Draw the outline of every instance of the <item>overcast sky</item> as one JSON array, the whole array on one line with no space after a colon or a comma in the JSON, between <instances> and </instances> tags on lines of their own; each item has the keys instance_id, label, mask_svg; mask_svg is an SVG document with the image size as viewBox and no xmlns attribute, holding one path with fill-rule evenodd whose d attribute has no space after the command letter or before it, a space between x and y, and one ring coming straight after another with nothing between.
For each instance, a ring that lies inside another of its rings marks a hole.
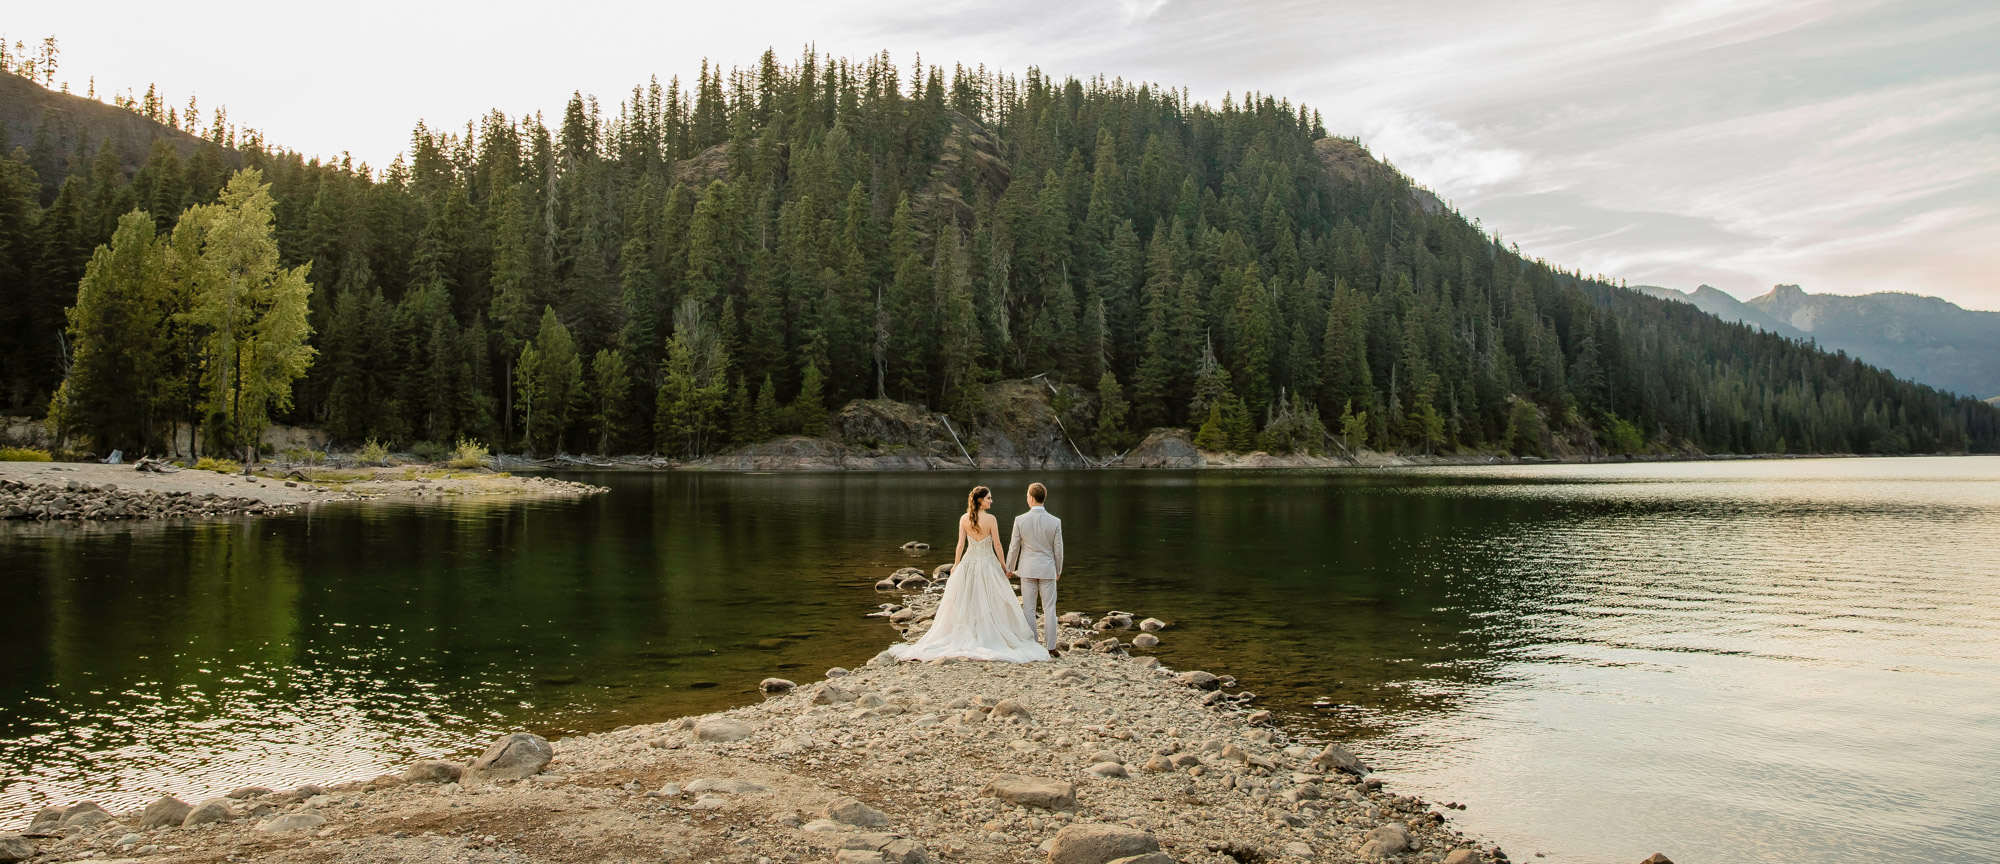
<instances>
[{"instance_id":1,"label":"overcast sky","mask_svg":"<svg viewBox=\"0 0 2000 864\"><path fill-rule=\"evenodd\" d=\"M8 40L55 34L62 44L61 73L78 93L92 75L101 93L157 82L172 103L227 104L233 122L262 129L271 142L310 154L350 153L379 167L404 148L416 120L455 129L489 109L556 114L572 89L598 94L608 107L650 75L691 77L703 58L747 67L767 45L794 59L808 42L843 57L889 50L898 62L952 63L1157 82L1214 102L1228 92L1265 91L1319 108L1333 133L1351 135L1528 254L1586 272L1688 290L1704 282L1748 299L1783 281L1828 294L1898 290L1941 296L1972 308L2000 310L2000 3L1804 0L1575 0L1571 2L1184 2L1180 0L1044 0L999 4L920 0L754 3L363 3L338 4L24 3L0 21Z\"/></svg>"}]
</instances>

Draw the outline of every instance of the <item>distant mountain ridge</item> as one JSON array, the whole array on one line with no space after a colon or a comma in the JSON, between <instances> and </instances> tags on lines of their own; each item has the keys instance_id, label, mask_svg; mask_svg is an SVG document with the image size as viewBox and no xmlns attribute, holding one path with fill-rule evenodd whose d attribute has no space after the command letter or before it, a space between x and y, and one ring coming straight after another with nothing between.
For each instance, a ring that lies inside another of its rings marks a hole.
<instances>
[{"instance_id":1,"label":"distant mountain ridge","mask_svg":"<svg viewBox=\"0 0 2000 864\"><path fill-rule=\"evenodd\" d=\"M1656 286L1637 286L1633 289L1651 296L1688 303L1725 321L1742 323L1794 339L1813 340L1828 348L1841 350L1915 381L1961 394L2000 398L2000 312L1968 310L1940 298L1893 292L1853 296L1808 293L1796 285L1776 285L1768 294L1744 302L1706 284L1689 293Z\"/></svg>"}]
</instances>

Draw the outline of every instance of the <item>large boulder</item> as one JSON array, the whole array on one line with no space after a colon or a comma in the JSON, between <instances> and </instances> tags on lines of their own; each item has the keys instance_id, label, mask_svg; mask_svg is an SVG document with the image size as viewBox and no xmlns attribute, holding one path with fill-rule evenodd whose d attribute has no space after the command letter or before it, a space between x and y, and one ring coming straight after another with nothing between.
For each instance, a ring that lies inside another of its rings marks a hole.
<instances>
[{"instance_id":1,"label":"large boulder","mask_svg":"<svg viewBox=\"0 0 2000 864\"><path fill-rule=\"evenodd\" d=\"M112 816L101 806L94 802L80 802L65 809L60 827L65 829L79 827L86 827L111 820Z\"/></svg>"},{"instance_id":2,"label":"large boulder","mask_svg":"<svg viewBox=\"0 0 2000 864\"><path fill-rule=\"evenodd\" d=\"M17 834L0 834L0 862L11 864L30 860L36 856L37 852L35 844L28 839Z\"/></svg>"},{"instance_id":3,"label":"large boulder","mask_svg":"<svg viewBox=\"0 0 2000 864\"><path fill-rule=\"evenodd\" d=\"M1071 824L1058 831L1050 843L1048 857L1049 864L1105 864L1122 859L1159 852L1161 848L1156 838L1150 833L1121 825L1101 824Z\"/></svg>"},{"instance_id":4,"label":"large boulder","mask_svg":"<svg viewBox=\"0 0 2000 864\"><path fill-rule=\"evenodd\" d=\"M192 809L191 805L173 796L163 796L145 808L139 822L139 830L150 830L161 827L177 826L183 823Z\"/></svg>"},{"instance_id":5,"label":"large boulder","mask_svg":"<svg viewBox=\"0 0 2000 864\"><path fill-rule=\"evenodd\" d=\"M1066 782L1037 777L1008 774L1000 774L993 777L979 793L984 797L993 797L1021 806L1055 810L1072 808L1076 805L1074 784Z\"/></svg>"},{"instance_id":6,"label":"large boulder","mask_svg":"<svg viewBox=\"0 0 2000 864\"><path fill-rule=\"evenodd\" d=\"M553 758L553 749L543 737L529 733L517 732L501 737L483 753L472 761L462 773L461 782L470 785L499 780L521 780L540 772Z\"/></svg>"},{"instance_id":7,"label":"large boulder","mask_svg":"<svg viewBox=\"0 0 2000 864\"><path fill-rule=\"evenodd\" d=\"M440 760L421 760L406 768L402 775L402 780L407 783L448 783L460 781L464 772L464 767L456 763Z\"/></svg>"},{"instance_id":8,"label":"large boulder","mask_svg":"<svg viewBox=\"0 0 2000 864\"><path fill-rule=\"evenodd\" d=\"M1404 853L1410 849L1412 838L1406 827L1402 823L1388 822L1370 831L1364 837L1364 841L1357 854L1364 858L1386 858Z\"/></svg>"},{"instance_id":9,"label":"large boulder","mask_svg":"<svg viewBox=\"0 0 2000 864\"><path fill-rule=\"evenodd\" d=\"M63 808L49 806L43 808L35 814L31 821L29 833L50 833L58 828L62 820L64 812Z\"/></svg>"},{"instance_id":10,"label":"large boulder","mask_svg":"<svg viewBox=\"0 0 2000 864\"><path fill-rule=\"evenodd\" d=\"M717 717L700 721L694 726L696 740L728 743L744 740L753 734L754 728L743 721L725 717Z\"/></svg>"},{"instance_id":11,"label":"large boulder","mask_svg":"<svg viewBox=\"0 0 2000 864\"><path fill-rule=\"evenodd\" d=\"M842 797L829 803L822 811L822 817L840 823L860 827L877 827L889 824L889 818L883 813L853 797Z\"/></svg>"},{"instance_id":12,"label":"large boulder","mask_svg":"<svg viewBox=\"0 0 2000 864\"><path fill-rule=\"evenodd\" d=\"M237 816L228 798L210 798L193 807L182 823L183 827L190 828L205 824L233 821Z\"/></svg>"},{"instance_id":13,"label":"large boulder","mask_svg":"<svg viewBox=\"0 0 2000 864\"><path fill-rule=\"evenodd\" d=\"M265 833L287 833L316 830L328 820L314 809L304 809L279 816L258 825L255 830Z\"/></svg>"},{"instance_id":14,"label":"large boulder","mask_svg":"<svg viewBox=\"0 0 2000 864\"><path fill-rule=\"evenodd\" d=\"M1117 463L1118 467L1188 469L1206 467L1206 458L1192 443L1184 429L1154 429L1140 443L1129 451L1121 462Z\"/></svg>"},{"instance_id":15,"label":"large boulder","mask_svg":"<svg viewBox=\"0 0 2000 864\"><path fill-rule=\"evenodd\" d=\"M1195 670L1181 673L1175 679L1176 683L1196 689L1210 691L1218 690L1221 685L1218 677L1208 672Z\"/></svg>"},{"instance_id":16,"label":"large boulder","mask_svg":"<svg viewBox=\"0 0 2000 864\"><path fill-rule=\"evenodd\" d=\"M1369 773L1368 767L1338 743L1328 745L1321 753L1314 757L1313 764L1326 769L1339 771L1359 776Z\"/></svg>"}]
</instances>

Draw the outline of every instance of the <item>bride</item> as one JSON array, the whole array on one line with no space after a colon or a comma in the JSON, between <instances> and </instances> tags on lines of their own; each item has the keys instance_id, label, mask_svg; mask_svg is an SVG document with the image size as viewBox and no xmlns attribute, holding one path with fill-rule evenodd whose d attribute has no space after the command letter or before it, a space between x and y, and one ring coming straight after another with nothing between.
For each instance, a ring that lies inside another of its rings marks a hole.
<instances>
[{"instance_id":1,"label":"bride","mask_svg":"<svg viewBox=\"0 0 2000 864\"><path fill-rule=\"evenodd\" d=\"M1007 573L997 537L997 520L987 512L993 504L990 489L978 485L968 495L967 512L960 518L956 556L930 631L914 644L898 644L888 649L890 656L900 660L920 661L946 657L1013 662L1047 660L1050 654L1036 639L1007 580Z\"/></svg>"}]
</instances>

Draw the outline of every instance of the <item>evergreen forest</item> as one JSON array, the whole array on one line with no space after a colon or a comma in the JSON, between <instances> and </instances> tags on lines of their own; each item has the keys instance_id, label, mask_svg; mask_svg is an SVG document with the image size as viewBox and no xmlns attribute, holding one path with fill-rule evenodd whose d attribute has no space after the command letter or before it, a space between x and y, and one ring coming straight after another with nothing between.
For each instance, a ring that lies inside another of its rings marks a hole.
<instances>
[{"instance_id":1,"label":"evergreen forest","mask_svg":"<svg viewBox=\"0 0 2000 864\"><path fill-rule=\"evenodd\" d=\"M1041 375L1085 423L1069 430L1102 454L1122 452L1155 427L1185 427L1204 449L1292 451L1718 453L2000 451L2000 409L1904 381L1869 365L1527 257L1324 127L1316 112L1273 95L1241 93L1212 106L1159 86L824 56L809 51L793 63L768 52L753 66L640 85L610 106L578 93L557 117L492 112L459 125L416 124L406 153L384 168L299 155L154 97L115 100L160 128L141 162L120 156L122 142L40 127L0 160L0 410L44 418L70 446L94 452L237 452L270 422L321 427L339 442L410 445L475 439L511 452L699 456L787 434L824 434L830 415L857 398L906 401L972 426L988 422L990 384Z\"/></svg>"}]
</instances>

